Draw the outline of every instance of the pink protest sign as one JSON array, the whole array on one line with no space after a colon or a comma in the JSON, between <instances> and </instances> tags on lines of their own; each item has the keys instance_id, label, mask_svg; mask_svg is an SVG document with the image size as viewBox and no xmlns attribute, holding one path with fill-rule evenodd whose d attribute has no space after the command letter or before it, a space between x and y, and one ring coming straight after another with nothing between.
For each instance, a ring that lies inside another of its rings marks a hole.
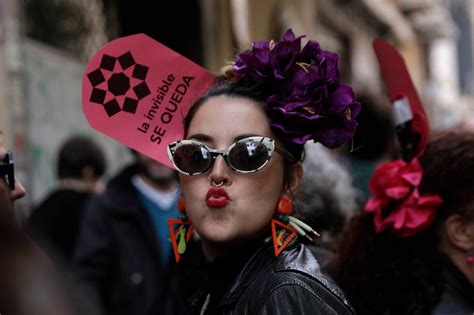
<instances>
[{"instance_id":1,"label":"pink protest sign","mask_svg":"<svg viewBox=\"0 0 474 315\"><path fill-rule=\"evenodd\" d=\"M168 166L172 167L166 153L167 144L183 138L183 118L195 100L213 85L215 76L203 68L144 34L139 34L112 40L93 56L83 75L82 90L83 111L92 127L128 146Z\"/></svg>"}]
</instances>

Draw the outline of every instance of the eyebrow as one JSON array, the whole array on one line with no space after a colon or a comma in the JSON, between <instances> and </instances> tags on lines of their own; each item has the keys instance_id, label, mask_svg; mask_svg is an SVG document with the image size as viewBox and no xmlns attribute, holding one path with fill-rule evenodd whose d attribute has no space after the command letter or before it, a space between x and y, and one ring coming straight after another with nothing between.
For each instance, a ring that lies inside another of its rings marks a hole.
<instances>
[{"instance_id":1,"label":"eyebrow","mask_svg":"<svg viewBox=\"0 0 474 315\"><path fill-rule=\"evenodd\" d=\"M234 142L238 141L242 139L250 137L254 137L257 136L257 137L261 136L263 137L262 135L252 134L242 134L244 135L240 135L234 138Z\"/></svg>"},{"instance_id":2,"label":"eyebrow","mask_svg":"<svg viewBox=\"0 0 474 315\"><path fill-rule=\"evenodd\" d=\"M212 136L205 134L198 133L200 134L195 134L188 137L188 139L200 141L205 142L212 142L213 138ZM233 140L233 142L236 142L242 139L250 137L260 136L264 137L262 135L252 134L241 134L243 135L236 136Z\"/></svg>"},{"instance_id":3,"label":"eyebrow","mask_svg":"<svg viewBox=\"0 0 474 315\"><path fill-rule=\"evenodd\" d=\"M211 136L204 134L198 133L200 134L195 134L188 137L188 139L200 141L207 142L211 142L213 138Z\"/></svg>"}]
</instances>

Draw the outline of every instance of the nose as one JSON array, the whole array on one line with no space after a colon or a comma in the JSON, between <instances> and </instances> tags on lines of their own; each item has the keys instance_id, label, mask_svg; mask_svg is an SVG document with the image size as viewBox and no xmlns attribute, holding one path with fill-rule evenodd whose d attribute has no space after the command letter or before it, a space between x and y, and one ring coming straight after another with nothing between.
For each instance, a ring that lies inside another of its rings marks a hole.
<instances>
[{"instance_id":1,"label":"nose","mask_svg":"<svg viewBox=\"0 0 474 315\"><path fill-rule=\"evenodd\" d=\"M26 191L24 187L19 180L15 179L15 185L14 190L11 191L11 197L10 197L12 201L23 198L26 194Z\"/></svg>"},{"instance_id":2,"label":"nose","mask_svg":"<svg viewBox=\"0 0 474 315\"><path fill-rule=\"evenodd\" d=\"M222 183L225 185L230 185L232 181L230 172L232 172L230 168L227 164L224 158L220 155L216 157L216 158L209 174L209 179L211 182L218 183Z\"/></svg>"}]
</instances>

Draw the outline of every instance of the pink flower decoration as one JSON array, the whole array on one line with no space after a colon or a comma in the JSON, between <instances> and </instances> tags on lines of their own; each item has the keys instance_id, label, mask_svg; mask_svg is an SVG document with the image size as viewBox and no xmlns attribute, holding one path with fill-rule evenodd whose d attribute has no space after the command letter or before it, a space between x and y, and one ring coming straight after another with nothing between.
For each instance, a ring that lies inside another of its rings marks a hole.
<instances>
[{"instance_id":1,"label":"pink flower decoration","mask_svg":"<svg viewBox=\"0 0 474 315\"><path fill-rule=\"evenodd\" d=\"M368 201L365 206L365 211L374 214L374 223L377 234L387 229L396 235L402 237L406 237L414 235L428 228L436 217L436 209L442 202L441 197L435 194L428 194L420 196L418 189L422 179L422 169L417 159L413 159L410 163L400 160L392 161L384 164L376 169L369 183L369 188L373 196Z\"/></svg>"}]
</instances>

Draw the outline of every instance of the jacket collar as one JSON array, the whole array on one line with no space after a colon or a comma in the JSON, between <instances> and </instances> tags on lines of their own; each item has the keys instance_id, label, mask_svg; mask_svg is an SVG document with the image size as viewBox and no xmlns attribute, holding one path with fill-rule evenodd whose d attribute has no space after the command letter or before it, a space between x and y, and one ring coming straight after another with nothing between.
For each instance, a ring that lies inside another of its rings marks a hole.
<instances>
[{"instance_id":1,"label":"jacket collar","mask_svg":"<svg viewBox=\"0 0 474 315\"><path fill-rule=\"evenodd\" d=\"M251 281L259 274L263 272L268 272L269 269L274 260L273 247L266 244L264 246L260 246L251 254L249 259L244 265L241 271L233 281L227 292L224 295L218 305L220 308L220 306L232 304L236 302L248 286Z\"/></svg>"},{"instance_id":2,"label":"jacket collar","mask_svg":"<svg viewBox=\"0 0 474 315\"><path fill-rule=\"evenodd\" d=\"M208 287L203 287L189 299L189 303L198 311L203 304L209 291L217 291L220 289L228 290L220 297L218 304L212 307L220 307L226 305L231 305L237 301L253 278L259 273L264 272L265 266L272 262L273 251L272 247L266 245L261 247L261 243L258 247L241 248L224 257L218 258L215 262L206 264L208 279ZM223 285L217 283L218 288L212 287L217 285L214 279L219 279L223 280ZM232 274L234 270L238 272Z\"/></svg>"},{"instance_id":3,"label":"jacket collar","mask_svg":"<svg viewBox=\"0 0 474 315\"><path fill-rule=\"evenodd\" d=\"M283 256L275 262L275 271L295 271L307 274L315 279L333 294L339 298L343 303L352 308L341 289L337 286L333 280L321 272L320 266L316 258L314 252L318 250L310 245L306 246L299 244L288 251L282 252Z\"/></svg>"},{"instance_id":4,"label":"jacket collar","mask_svg":"<svg viewBox=\"0 0 474 315\"><path fill-rule=\"evenodd\" d=\"M274 272L287 271L295 271L306 274L318 281L347 306L350 307L350 304L343 293L333 281L333 280L321 273L319 264L309 247L302 244L295 240L277 257L275 258L272 244L270 243L259 247L252 255L234 281L217 306L219 307L236 303L239 298L251 282L261 273L270 272L273 267Z\"/></svg>"}]
</instances>

